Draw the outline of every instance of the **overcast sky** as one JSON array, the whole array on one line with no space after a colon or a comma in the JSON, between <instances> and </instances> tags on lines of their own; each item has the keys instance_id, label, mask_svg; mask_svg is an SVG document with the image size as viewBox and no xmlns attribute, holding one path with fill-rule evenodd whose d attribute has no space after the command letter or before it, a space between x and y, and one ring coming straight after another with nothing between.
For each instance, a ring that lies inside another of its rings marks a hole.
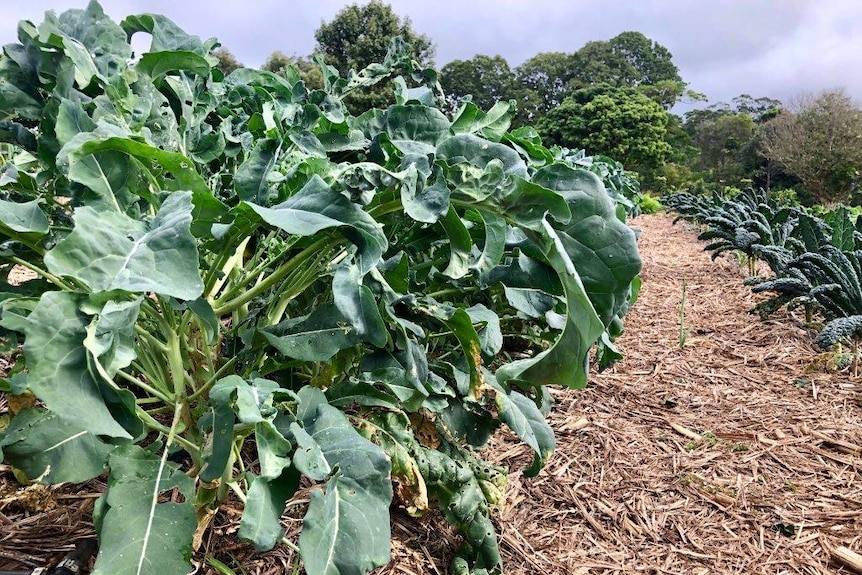
<instances>
[{"instance_id":1,"label":"overcast sky","mask_svg":"<svg viewBox=\"0 0 862 575\"><path fill-rule=\"evenodd\" d=\"M590 40L606 40L626 30L640 31L670 50L684 80L695 90L706 94L711 102L727 101L742 93L786 100L801 93L843 88L858 101L862 101L862 2L856 0L439 0L429 2L390 0L397 14L411 18L415 30L427 35L436 43L438 68L454 59L469 59L476 54L501 55L514 67L539 52L555 51L574 52ZM243 3L218 0L104 0L105 11L118 20L130 14L148 12L166 14L188 32L207 38L215 36L246 66L259 67L274 49L293 55L307 55L314 49L314 31L350 2L333 0L251 0ZM45 11L85 7L86 0L0 0L0 44L16 41L16 23L23 18L41 23Z\"/></svg>"}]
</instances>

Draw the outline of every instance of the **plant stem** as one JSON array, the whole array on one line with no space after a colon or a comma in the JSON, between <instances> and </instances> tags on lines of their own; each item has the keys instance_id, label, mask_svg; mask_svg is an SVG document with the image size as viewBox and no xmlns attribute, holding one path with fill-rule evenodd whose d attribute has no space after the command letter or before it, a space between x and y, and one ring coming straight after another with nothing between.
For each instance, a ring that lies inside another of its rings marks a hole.
<instances>
[{"instance_id":1,"label":"plant stem","mask_svg":"<svg viewBox=\"0 0 862 575\"><path fill-rule=\"evenodd\" d=\"M171 429L165 426L156 420L142 408L136 406L136 415L149 427L166 435L170 434ZM192 457L195 462L201 462L200 448L179 435L174 434L174 441L182 446ZM178 403L175 411L180 408Z\"/></svg>"},{"instance_id":2,"label":"plant stem","mask_svg":"<svg viewBox=\"0 0 862 575\"><path fill-rule=\"evenodd\" d=\"M118 371L117 375L126 381L138 387L149 394L168 404L172 403L172 400L157 389L135 377L123 371Z\"/></svg>"},{"instance_id":3,"label":"plant stem","mask_svg":"<svg viewBox=\"0 0 862 575\"><path fill-rule=\"evenodd\" d=\"M306 261L326 248L327 244L337 242L336 238L325 236L315 241L274 271L267 277L240 295L229 301L220 305L216 301L214 307L215 315L219 317L231 313L265 292L302 264Z\"/></svg>"},{"instance_id":4,"label":"plant stem","mask_svg":"<svg viewBox=\"0 0 862 575\"><path fill-rule=\"evenodd\" d=\"M148 331L138 324L133 327L135 327L136 334L140 337L144 339L153 347L157 350L165 354L169 353L167 345L156 338Z\"/></svg>"},{"instance_id":5,"label":"plant stem","mask_svg":"<svg viewBox=\"0 0 862 575\"><path fill-rule=\"evenodd\" d=\"M238 245L233 254L228 257L224 264L220 264L223 259L221 254L214 266L221 265L220 269L222 276L218 277L216 272L212 271L206 285L206 291L204 292L208 298L211 297L221 289L229 279L230 274L237 265L242 265L242 261L245 249L252 236L248 236Z\"/></svg>"},{"instance_id":6,"label":"plant stem","mask_svg":"<svg viewBox=\"0 0 862 575\"><path fill-rule=\"evenodd\" d=\"M68 291L73 289L73 286L47 271L32 263L15 256L11 257L9 257L9 261L31 270L51 283L63 290Z\"/></svg>"},{"instance_id":7,"label":"plant stem","mask_svg":"<svg viewBox=\"0 0 862 575\"><path fill-rule=\"evenodd\" d=\"M179 404L184 403L183 399L185 388L185 371L183 365L183 359L179 334L175 332L171 332L168 341L168 359L170 370L171 380L174 388L175 400Z\"/></svg>"},{"instance_id":8,"label":"plant stem","mask_svg":"<svg viewBox=\"0 0 862 575\"><path fill-rule=\"evenodd\" d=\"M239 356L233 356L220 368L199 388L192 393L188 398L190 402L198 398L209 390L221 377L225 372L237 362Z\"/></svg>"},{"instance_id":9,"label":"plant stem","mask_svg":"<svg viewBox=\"0 0 862 575\"><path fill-rule=\"evenodd\" d=\"M687 330L685 327L685 309L687 286L685 278L682 279L682 294L679 306L679 337L678 335L680 349L682 349L685 345L687 337Z\"/></svg>"}]
</instances>

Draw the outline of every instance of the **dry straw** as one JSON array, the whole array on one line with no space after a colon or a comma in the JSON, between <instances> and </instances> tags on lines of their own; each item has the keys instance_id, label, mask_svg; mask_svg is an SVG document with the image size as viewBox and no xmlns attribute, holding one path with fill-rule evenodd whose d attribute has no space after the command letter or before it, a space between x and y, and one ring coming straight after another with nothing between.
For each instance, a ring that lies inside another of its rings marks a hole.
<instances>
[{"instance_id":1,"label":"dry straw","mask_svg":"<svg viewBox=\"0 0 862 575\"><path fill-rule=\"evenodd\" d=\"M619 343L627 358L607 373L594 375L588 390L557 390L553 422L559 445L547 468L535 479L520 475L532 456L524 445L503 436L490 449L496 462L512 467L506 505L496 518L507 574L749 574L862 572L862 515L860 381L833 367L835 355L818 351L800 317L782 312L766 323L747 313L757 300L742 283L743 273L731 258L712 262L684 223L673 227L669 215L639 216L632 224L643 231L640 242L644 263L642 297L626 320L626 333ZM72 547L73 539L90 535L91 496L104 486L94 481L79 497L65 488L49 490L28 509L5 468L0 476L0 569L23 567L13 557L36 563ZM396 513L393 530L393 561L378 574L445 574L458 538L437 515L418 520ZM229 564L240 560L248 574L288 573L296 560L286 547L262 555L234 538L240 511L229 508L216 515L201 548ZM289 536L295 536L301 526L305 490L284 517ZM686 344L679 346L680 281L686 277Z\"/></svg>"}]
</instances>

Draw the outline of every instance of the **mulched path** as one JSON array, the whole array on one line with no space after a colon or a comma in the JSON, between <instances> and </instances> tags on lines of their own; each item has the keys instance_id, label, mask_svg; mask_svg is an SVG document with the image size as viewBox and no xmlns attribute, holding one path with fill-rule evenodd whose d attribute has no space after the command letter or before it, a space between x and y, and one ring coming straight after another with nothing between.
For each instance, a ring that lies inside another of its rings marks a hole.
<instances>
[{"instance_id":1,"label":"mulched path","mask_svg":"<svg viewBox=\"0 0 862 575\"><path fill-rule=\"evenodd\" d=\"M690 224L671 225L671 215L637 217L631 224L642 231L640 247L644 261L643 291L626 320L626 332L618 343L626 358L604 374L595 374L587 390L554 390L557 402L552 418L559 446L548 465L537 478L524 478L521 471L530 460L527 448L508 437L500 437L484 455L511 468L506 503L496 518L507 574L596 575L630 573L666 574L753 573L850 573L831 559L838 546L862 552L862 484L858 473L862 458L862 379L853 376L846 356L813 348L813 332L802 325L800 315L781 312L764 323L748 313L757 300L744 285L739 263L729 258L711 262ZM0 467L0 569L25 567L16 558L37 564L70 548L75 537L88 536L93 494L102 487L97 481L78 491L66 487L19 492L7 468ZM394 512L393 561L376 574L445 574L458 537L434 514L418 521ZM260 555L233 539L239 512L229 508L216 516L204 546L228 564L240 563L249 574L289 573L296 561L287 548ZM290 535L300 528L301 504L284 517ZM685 303L680 326L684 279Z\"/></svg>"}]
</instances>

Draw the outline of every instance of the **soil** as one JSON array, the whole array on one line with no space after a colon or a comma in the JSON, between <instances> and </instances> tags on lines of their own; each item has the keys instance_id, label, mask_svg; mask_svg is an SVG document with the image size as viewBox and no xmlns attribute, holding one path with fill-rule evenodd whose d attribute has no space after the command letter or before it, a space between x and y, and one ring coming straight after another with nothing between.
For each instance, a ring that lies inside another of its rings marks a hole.
<instances>
[{"instance_id":1,"label":"soil","mask_svg":"<svg viewBox=\"0 0 862 575\"><path fill-rule=\"evenodd\" d=\"M555 575L761 573L851 573L852 551L862 552L862 484L858 475L862 457L862 383L845 352L824 352L813 347L815 331L803 325L803 315L782 311L766 322L748 313L758 300L743 284L744 267L730 257L711 262L691 226L662 214L635 218L631 225L641 230L640 248L644 263L642 293L626 320L626 332L618 343L626 358L604 373L594 374L587 390L554 389L556 404L551 420L557 436L557 450L539 477L525 478L522 473L532 458L527 448L508 436L497 438L484 456L511 469L505 507L495 516L507 575L538 573ZM0 465L0 569L20 569L58 560L80 538L91 536L92 501L105 486L99 480L78 486L20 488L8 468ZM393 510L393 561L375 574L445 574L459 539L435 513L418 520ZM240 511L230 505L215 516L197 558L207 553L252 575L291 572L298 562L287 547L261 554L235 537ZM297 536L306 493L301 493L283 517L288 536ZM0 418L7 407L0 393Z\"/></svg>"}]
</instances>

